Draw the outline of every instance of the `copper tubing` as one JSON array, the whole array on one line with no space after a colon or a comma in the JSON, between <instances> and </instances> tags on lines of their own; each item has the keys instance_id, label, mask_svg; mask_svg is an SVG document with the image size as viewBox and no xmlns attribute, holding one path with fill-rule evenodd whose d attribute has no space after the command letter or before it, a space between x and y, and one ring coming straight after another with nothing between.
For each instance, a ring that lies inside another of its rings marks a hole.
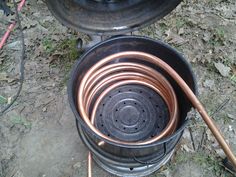
<instances>
[{"instance_id":1,"label":"copper tubing","mask_svg":"<svg viewBox=\"0 0 236 177\"><path fill-rule=\"evenodd\" d=\"M110 65L106 68L107 70L102 69L95 72L97 74L93 74L88 81L89 84L86 84L87 88L85 91L83 98L87 115L89 110L92 99L97 92L102 88L109 85L108 89L102 93L98 99L97 99L92 112L91 118L90 120L93 125L94 122L95 114L98 106L103 97L111 90L121 85L133 83L134 84L139 84L144 85L151 88L161 95L167 104L170 114L170 121L166 127L159 135L145 141L139 142L126 142L126 143L139 145L142 144L147 144L155 142L160 139L171 134L175 131L178 121L178 105L176 97L173 89L166 79L159 73L154 70L150 68L139 64L127 63L117 63L119 64ZM122 69L135 71L139 71L139 73L135 72L127 72L117 73L117 71L124 71ZM102 77L108 75L106 74L110 75L102 80L99 80ZM113 82L117 83L113 86L109 86ZM119 143L123 143L123 141L115 140ZM98 80L100 81L97 85L95 84ZM91 78L95 78L92 82ZM94 87L91 91L92 85ZM113 71L116 74L112 74Z\"/></svg>"},{"instance_id":2,"label":"copper tubing","mask_svg":"<svg viewBox=\"0 0 236 177\"><path fill-rule=\"evenodd\" d=\"M209 128L224 151L228 158L232 163L235 168L236 166L236 158L233 153L229 146L220 132L216 126L214 122L210 117L205 110L203 106L189 87L182 78L178 75L174 69L173 69L166 63L157 57L146 53L134 51L129 51L127 52L122 52L111 55L103 59L94 65L85 75L82 80L80 84L80 87L78 91L78 102L80 115L83 117L84 121L88 124L89 128L101 137L110 141L116 142L116 140L110 138L104 135L92 125L87 114L85 109L80 105L83 105L83 97L84 91L83 89L89 77L99 68L103 66L111 61L122 58L130 58L143 61L146 61L155 65L156 65L161 68L165 71L177 82L193 105L198 111ZM121 142L124 144L131 144L133 143Z\"/></svg>"},{"instance_id":3,"label":"copper tubing","mask_svg":"<svg viewBox=\"0 0 236 177\"><path fill-rule=\"evenodd\" d=\"M146 144L155 142L166 136L167 136L173 133L175 130L177 126L178 120L178 110L176 97L168 93L166 93L164 97L162 94L164 92L160 93L160 89L159 91L154 84L153 86L152 83L145 79L141 80L137 80L141 78L135 77L130 76L132 75L128 75L120 78L123 79L123 80L114 84L109 86L105 91L101 93L101 95L97 98L92 111L91 117L91 121L93 124L97 110L98 107L102 99L113 89L122 85L133 84L138 84L143 85L149 87L160 94L165 100L167 104L170 114L170 119L168 124L162 132L158 135L151 139L146 140L141 142L135 142L135 144ZM128 79L128 78L125 77L129 77L129 79L130 80L125 80L125 78ZM166 98L170 98L169 99L167 103ZM104 85L106 84L105 82ZM172 104L175 103L177 104Z\"/></svg>"},{"instance_id":4,"label":"copper tubing","mask_svg":"<svg viewBox=\"0 0 236 177\"><path fill-rule=\"evenodd\" d=\"M90 151L88 154L88 173L87 171L88 175L86 176L91 177L92 177L92 156Z\"/></svg>"},{"instance_id":5,"label":"copper tubing","mask_svg":"<svg viewBox=\"0 0 236 177\"><path fill-rule=\"evenodd\" d=\"M107 66L103 67L97 71L91 76L87 82L86 86L89 86L84 88L85 92L84 96L85 100L87 100L87 96L91 89L96 83L96 82L100 82L101 84L101 81L99 81L101 78L107 75L111 76L112 73L117 72L122 72L122 75L127 69L128 71L130 70L134 71L148 75L152 76L153 78L157 78L159 79L155 79L154 82L158 82L160 86L164 89L165 85L169 85L167 86L171 89L173 95L174 92L167 80L160 74L153 69L140 64L130 63L126 62L128 63L121 63L111 64Z\"/></svg>"},{"instance_id":6,"label":"copper tubing","mask_svg":"<svg viewBox=\"0 0 236 177\"><path fill-rule=\"evenodd\" d=\"M128 63L118 63L114 64L111 64L107 66L103 67L94 73L89 79L85 88L84 101L85 99L85 108L88 115L91 102L96 93L101 89L106 86L110 85L97 99L92 111L90 123L94 124L96 114L98 106L103 98L112 90L116 87L123 85L130 84L139 84L147 86L158 92L166 102L169 110L171 119L165 129L157 136L151 140L147 140L151 143L171 134L175 131L178 123L178 105L176 97L173 89L169 83L161 74L157 72L153 69L140 64ZM91 152L89 152L88 157L88 176L90 177L92 173L92 165ZM97 144L100 146L104 145L105 141L101 141ZM112 85L109 83L116 83ZM122 73L116 73L120 71ZM108 75L108 77L102 78ZM146 141L141 143L147 143Z\"/></svg>"}]
</instances>

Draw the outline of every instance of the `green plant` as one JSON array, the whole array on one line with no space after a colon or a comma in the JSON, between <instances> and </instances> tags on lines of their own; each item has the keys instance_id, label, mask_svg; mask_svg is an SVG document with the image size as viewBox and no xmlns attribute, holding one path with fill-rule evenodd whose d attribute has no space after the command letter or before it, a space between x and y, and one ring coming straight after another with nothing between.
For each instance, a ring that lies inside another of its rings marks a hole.
<instances>
[{"instance_id":1,"label":"green plant","mask_svg":"<svg viewBox=\"0 0 236 177\"><path fill-rule=\"evenodd\" d=\"M186 23L185 19L181 18L177 18L179 19L176 19L176 28L179 29L183 27Z\"/></svg>"},{"instance_id":2,"label":"green plant","mask_svg":"<svg viewBox=\"0 0 236 177\"><path fill-rule=\"evenodd\" d=\"M179 152L175 157L175 162L178 163L183 163L187 162L188 158L189 158L187 154L184 152Z\"/></svg>"},{"instance_id":3,"label":"green plant","mask_svg":"<svg viewBox=\"0 0 236 177\"><path fill-rule=\"evenodd\" d=\"M59 50L64 51L65 57L67 57L69 61L77 59L77 58L79 55L79 53L77 45L77 39L73 39L75 38L71 39L68 39L64 40L56 46L58 49Z\"/></svg>"},{"instance_id":4,"label":"green plant","mask_svg":"<svg viewBox=\"0 0 236 177\"><path fill-rule=\"evenodd\" d=\"M201 151L203 152L192 153L186 152L182 152L178 153L175 157L175 164L186 163L190 161L198 165L203 167L203 168L213 172L216 177L220 176L229 177L233 177L233 175L227 171L225 169L222 164L222 159L210 154L208 155L209 152L205 152ZM207 174L207 171L206 172Z\"/></svg>"},{"instance_id":5,"label":"green plant","mask_svg":"<svg viewBox=\"0 0 236 177\"><path fill-rule=\"evenodd\" d=\"M168 25L167 27L166 23L162 23L164 22L158 24L162 33L163 33L168 30Z\"/></svg>"},{"instance_id":6,"label":"green plant","mask_svg":"<svg viewBox=\"0 0 236 177\"><path fill-rule=\"evenodd\" d=\"M235 74L231 76L230 79L235 85L236 83L236 74Z\"/></svg>"},{"instance_id":7,"label":"green plant","mask_svg":"<svg viewBox=\"0 0 236 177\"><path fill-rule=\"evenodd\" d=\"M59 51L60 54L57 57L56 55L57 59L53 60L50 64L51 67L60 67L62 72L64 76L59 85L59 87L62 87L67 84L66 83L68 79L69 75L69 71L70 71L72 66L74 62L80 55L80 53L77 46L77 38L73 38L69 39L65 39L59 42L53 49L51 53L52 56Z\"/></svg>"},{"instance_id":8,"label":"green plant","mask_svg":"<svg viewBox=\"0 0 236 177\"><path fill-rule=\"evenodd\" d=\"M15 125L21 125L26 127L27 128L31 128L32 127L32 123L27 120L24 118L20 116L12 116L10 119L11 122Z\"/></svg>"},{"instance_id":9,"label":"green plant","mask_svg":"<svg viewBox=\"0 0 236 177\"><path fill-rule=\"evenodd\" d=\"M42 42L43 47L46 52L46 53L51 54L49 53L53 52L54 49L53 42L51 39L47 38L45 38Z\"/></svg>"},{"instance_id":10,"label":"green plant","mask_svg":"<svg viewBox=\"0 0 236 177\"><path fill-rule=\"evenodd\" d=\"M225 32L223 28L221 27L219 27L212 30L212 32L213 34L210 40L209 39L209 43L213 46L219 46L224 45L225 40L226 36L225 38Z\"/></svg>"},{"instance_id":11,"label":"green plant","mask_svg":"<svg viewBox=\"0 0 236 177\"><path fill-rule=\"evenodd\" d=\"M0 106L2 104L6 104L7 102L7 98L3 96L0 95Z\"/></svg>"}]
</instances>

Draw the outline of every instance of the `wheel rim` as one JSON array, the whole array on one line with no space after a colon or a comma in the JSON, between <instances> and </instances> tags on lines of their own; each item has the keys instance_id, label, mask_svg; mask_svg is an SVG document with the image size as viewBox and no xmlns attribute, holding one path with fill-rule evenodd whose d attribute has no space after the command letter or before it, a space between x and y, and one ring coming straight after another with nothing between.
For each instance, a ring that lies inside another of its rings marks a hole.
<instances>
[{"instance_id":1,"label":"wheel rim","mask_svg":"<svg viewBox=\"0 0 236 177\"><path fill-rule=\"evenodd\" d=\"M124 33L136 30L143 26L147 25L161 18L167 14L175 8L182 0L172 0L166 1L148 0L89 0L47 0L46 2L49 8L53 14L61 23L78 31L84 32L89 34L108 35L124 34Z\"/></svg>"}]
</instances>

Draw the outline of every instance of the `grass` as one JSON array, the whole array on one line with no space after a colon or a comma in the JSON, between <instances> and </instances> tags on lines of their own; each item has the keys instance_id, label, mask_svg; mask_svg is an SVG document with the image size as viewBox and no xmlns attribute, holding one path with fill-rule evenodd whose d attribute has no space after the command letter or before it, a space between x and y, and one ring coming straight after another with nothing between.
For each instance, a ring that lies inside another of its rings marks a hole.
<instances>
[{"instance_id":1,"label":"grass","mask_svg":"<svg viewBox=\"0 0 236 177\"><path fill-rule=\"evenodd\" d=\"M77 39L68 39L70 40L65 40L60 43L58 47L59 47L60 50L65 51L60 61L59 65L63 67L64 76L60 84L60 87L64 87L65 86L67 82L69 77L69 73L75 60L80 56L80 52L78 51L77 44Z\"/></svg>"},{"instance_id":2,"label":"grass","mask_svg":"<svg viewBox=\"0 0 236 177\"><path fill-rule=\"evenodd\" d=\"M77 39L65 39L67 40L63 40L58 46L59 50L61 50L65 51L65 57L67 57L68 61L71 61L77 59L77 58L80 54L77 47Z\"/></svg>"},{"instance_id":3,"label":"grass","mask_svg":"<svg viewBox=\"0 0 236 177\"><path fill-rule=\"evenodd\" d=\"M43 48L47 54L51 54L55 49L55 45L54 47L53 42L51 39L47 38L45 38L45 40L44 38L42 42Z\"/></svg>"},{"instance_id":4,"label":"grass","mask_svg":"<svg viewBox=\"0 0 236 177\"><path fill-rule=\"evenodd\" d=\"M230 79L233 84L236 84L236 74L235 74L231 76Z\"/></svg>"},{"instance_id":5,"label":"grass","mask_svg":"<svg viewBox=\"0 0 236 177\"><path fill-rule=\"evenodd\" d=\"M10 117L11 124L12 123L15 125L21 125L25 127L25 128L29 128L29 130L32 126L32 123L27 120L24 118L20 116L14 116Z\"/></svg>"},{"instance_id":6,"label":"grass","mask_svg":"<svg viewBox=\"0 0 236 177\"><path fill-rule=\"evenodd\" d=\"M6 104L8 102L7 98L1 95L0 96L0 105Z\"/></svg>"},{"instance_id":7,"label":"grass","mask_svg":"<svg viewBox=\"0 0 236 177\"><path fill-rule=\"evenodd\" d=\"M159 27L160 27L162 33L166 33L164 32L168 30L168 27L165 23L161 22L163 23L159 23Z\"/></svg>"},{"instance_id":8,"label":"grass","mask_svg":"<svg viewBox=\"0 0 236 177\"><path fill-rule=\"evenodd\" d=\"M187 22L186 21L184 18L180 18L176 19L176 27L178 30L186 25Z\"/></svg>"},{"instance_id":9,"label":"grass","mask_svg":"<svg viewBox=\"0 0 236 177\"><path fill-rule=\"evenodd\" d=\"M227 171L225 169L221 161L221 158L215 157L215 156L210 154L206 154L206 152L199 152L193 153L185 152L181 152L177 154L175 158L175 164L178 164L190 162L194 163L202 167L204 168L202 169L206 169L206 173L210 171L212 171L216 177L220 176L229 177L233 177L233 175Z\"/></svg>"},{"instance_id":10,"label":"grass","mask_svg":"<svg viewBox=\"0 0 236 177\"><path fill-rule=\"evenodd\" d=\"M209 44L213 46L220 46L224 45L224 43L226 40L225 32L223 28L221 27L219 27L212 30L212 32L213 34L210 40L209 39Z\"/></svg>"},{"instance_id":11,"label":"grass","mask_svg":"<svg viewBox=\"0 0 236 177\"><path fill-rule=\"evenodd\" d=\"M230 124L232 121L231 117L230 119L226 114L223 118L224 125L225 124Z\"/></svg>"},{"instance_id":12,"label":"grass","mask_svg":"<svg viewBox=\"0 0 236 177\"><path fill-rule=\"evenodd\" d=\"M52 39L48 38L45 38L42 42L43 47L45 51L48 55L52 55L56 52L59 51L64 54L62 56L66 57L70 60L71 60L78 57L79 53L77 47L77 40L76 38L66 39L60 41L56 44L53 43L55 43Z\"/></svg>"},{"instance_id":13,"label":"grass","mask_svg":"<svg viewBox=\"0 0 236 177\"><path fill-rule=\"evenodd\" d=\"M66 84L69 76L69 72L71 69L74 62L80 55L81 54L78 49L77 44L77 38L73 37L72 38L59 41L56 45L53 45L53 41L49 39L45 39L43 42L43 47L45 51L48 55L52 57L56 57L55 59L51 60L50 67L59 67L64 75L59 85L60 88L64 87Z\"/></svg>"}]
</instances>

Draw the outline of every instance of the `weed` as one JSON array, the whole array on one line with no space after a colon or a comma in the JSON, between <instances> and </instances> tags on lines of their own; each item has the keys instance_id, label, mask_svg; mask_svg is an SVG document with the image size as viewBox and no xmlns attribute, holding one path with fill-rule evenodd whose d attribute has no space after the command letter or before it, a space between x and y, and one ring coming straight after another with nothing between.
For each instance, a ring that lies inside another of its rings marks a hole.
<instances>
[{"instance_id":1,"label":"weed","mask_svg":"<svg viewBox=\"0 0 236 177\"><path fill-rule=\"evenodd\" d=\"M155 38L159 38L159 37L156 32L157 32L157 28L158 29L162 32L163 32L163 29L161 25L160 24L164 25L161 23L159 24L153 24L148 27L144 28L139 31L140 33L140 35L145 35L149 37Z\"/></svg>"},{"instance_id":2,"label":"weed","mask_svg":"<svg viewBox=\"0 0 236 177\"><path fill-rule=\"evenodd\" d=\"M80 55L80 53L77 46L77 39L75 38L71 38L73 39L66 39L61 41L56 45L52 51L51 55L53 55L54 52L59 51L61 52L60 56L58 56L58 59L51 63L50 67L60 67L62 71L64 74L63 78L59 86L59 87L63 87L66 83L68 79L69 75L69 72L74 62Z\"/></svg>"},{"instance_id":3,"label":"weed","mask_svg":"<svg viewBox=\"0 0 236 177\"><path fill-rule=\"evenodd\" d=\"M226 39L225 38L225 32L223 28L216 28L215 34L217 35L215 36L222 40Z\"/></svg>"},{"instance_id":4,"label":"weed","mask_svg":"<svg viewBox=\"0 0 236 177\"><path fill-rule=\"evenodd\" d=\"M163 33L168 30L168 26L164 23L159 23L159 26L162 33Z\"/></svg>"},{"instance_id":5,"label":"weed","mask_svg":"<svg viewBox=\"0 0 236 177\"><path fill-rule=\"evenodd\" d=\"M225 40L226 36L225 38L225 32L223 28L221 27L217 28L215 28L212 32L213 34L210 40L209 39L209 44L211 44L213 46L220 46L224 45Z\"/></svg>"},{"instance_id":6,"label":"weed","mask_svg":"<svg viewBox=\"0 0 236 177\"><path fill-rule=\"evenodd\" d=\"M180 19L176 19L176 27L178 30L183 27L186 23L186 21L182 18L178 18Z\"/></svg>"},{"instance_id":7,"label":"weed","mask_svg":"<svg viewBox=\"0 0 236 177\"><path fill-rule=\"evenodd\" d=\"M226 115L223 117L223 120L224 124L228 124L232 122L232 119L230 118Z\"/></svg>"},{"instance_id":8,"label":"weed","mask_svg":"<svg viewBox=\"0 0 236 177\"><path fill-rule=\"evenodd\" d=\"M231 174L225 170L222 164L221 159L212 155L208 155L202 152L192 153L181 152L177 154L175 158L175 162L176 164L185 163L189 161L191 161L194 163L199 165L200 166L204 167L204 169L209 169L207 170L213 171L214 175L217 176L221 176L223 173L225 177L231 177Z\"/></svg>"},{"instance_id":9,"label":"weed","mask_svg":"<svg viewBox=\"0 0 236 177\"><path fill-rule=\"evenodd\" d=\"M49 53L53 52L54 49L53 42L51 39L45 38L42 42L43 47L47 54L51 54Z\"/></svg>"},{"instance_id":10,"label":"weed","mask_svg":"<svg viewBox=\"0 0 236 177\"><path fill-rule=\"evenodd\" d=\"M79 54L77 43L77 39L67 39L65 40L64 40L56 47L60 50L65 52L65 54L64 59L70 61L74 61L78 57L80 53Z\"/></svg>"},{"instance_id":11,"label":"weed","mask_svg":"<svg viewBox=\"0 0 236 177\"><path fill-rule=\"evenodd\" d=\"M186 153L182 152L178 153L175 157L175 162L178 163L183 163L187 162L189 157L188 156Z\"/></svg>"}]
</instances>

